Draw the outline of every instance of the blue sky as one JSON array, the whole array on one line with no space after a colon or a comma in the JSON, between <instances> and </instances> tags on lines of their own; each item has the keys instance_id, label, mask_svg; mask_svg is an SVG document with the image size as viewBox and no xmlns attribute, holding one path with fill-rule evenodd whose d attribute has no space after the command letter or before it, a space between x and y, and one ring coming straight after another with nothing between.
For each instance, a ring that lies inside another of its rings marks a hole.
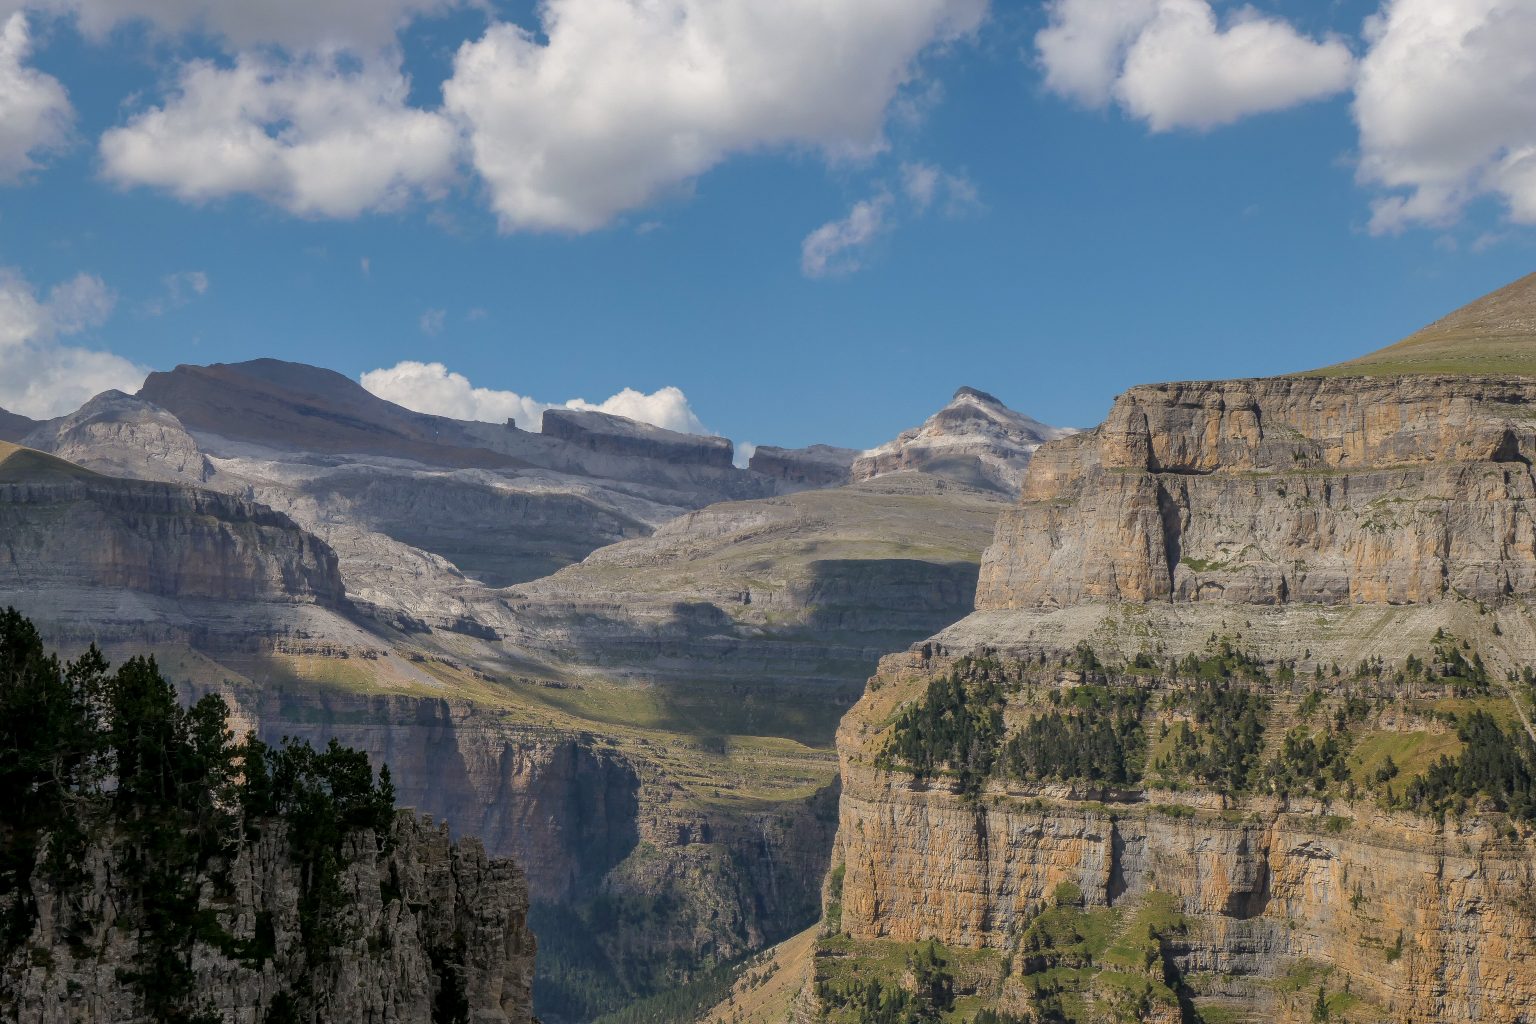
<instances>
[{"instance_id":1,"label":"blue sky","mask_svg":"<svg viewBox=\"0 0 1536 1024\"><path fill-rule=\"evenodd\" d=\"M530 5L368 0L392 11L381 26L356 18L357 0L275 0L267 17L233 21L209 0L0 0L14 96L30 89L32 107L0 110L0 405L37 415L77 403L79 387L176 365L272 356L321 364L354 376L406 362L441 363L476 386L552 402L678 387L687 398L627 406L754 443L873 445L918 422L966 383L1052 424L1091 425L1123 387L1150 380L1271 374L1331 363L1377 347L1536 266L1536 14L1524 0L1208 3L1204 0L1069 0L1049 5L958 0L557 0L547 21ZM496 415L512 400L485 394L459 407L457 385L417 375L389 377L399 396L435 411ZM330 147L332 136L371 131L377 148Z\"/></svg>"}]
</instances>

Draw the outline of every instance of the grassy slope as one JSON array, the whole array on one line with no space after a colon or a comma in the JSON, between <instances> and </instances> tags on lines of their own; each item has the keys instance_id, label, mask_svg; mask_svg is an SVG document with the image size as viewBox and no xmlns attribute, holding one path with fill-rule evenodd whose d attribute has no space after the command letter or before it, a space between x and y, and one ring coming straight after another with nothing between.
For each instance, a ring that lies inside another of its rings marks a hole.
<instances>
[{"instance_id":1,"label":"grassy slope","mask_svg":"<svg viewBox=\"0 0 1536 1024\"><path fill-rule=\"evenodd\" d=\"M996 517L1009 502L993 494L945 484L920 474L899 474L863 484L754 501L725 503L703 510L708 514L741 516L742 526L718 536L700 537L664 529L655 539L616 545L541 582L549 586L577 591L619 591L638 597L673 598L706 587L728 587L764 593L781 589L787 579L805 575L817 562L904 559L937 563L976 563L991 540ZM752 619L752 605L730 611Z\"/></svg>"},{"instance_id":2,"label":"grassy slope","mask_svg":"<svg viewBox=\"0 0 1536 1024\"><path fill-rule=\"evenodd\" d=\"M812 927L766 951L754 960L737 978L728 996L702 1019L713 1024L784 1024L790 1017L793 1004L811 978L818 931L818 927Z\"/></svg>"},{"instance_id":3,"label":"grassy slope","mask_svg":"<svg viewBox=\"0 0 1536 1024\"><path fill-rule=\"evenodd\" d=\"M0 440L0 483L31 481L84 479L100 479L99 475L89 470L53 456Z\"/></svg>"},{"instance_id":4,"label":"grassy slope","mask_svg":"<svg viewBox=\"0 0 1536 1024\"><path fill-rule=\"evenodd\" d=\"M835 751L808 746L789 738L714 731L672 715L657 688L616 685L596 678L569 681L521 677L490 678L442 659L417 662L394 656L368 661L285 654L222 658L216 663L183 648L164 647L152 650L170 677L208 684L286 686L300 691L461 699L502 720L511 728L543 729L568 734L596 733L653 763L700 805L750 812L806 798L832 781L837 769ZM108 652L114 661L140 650L115 649Z\"/></svg>"},{"instance_id":5,"label":"grassy slope","mask_svg":"<svg viewBox=\"0 0 1536 1024\"><path fill-rule=\"evenodd\" d=\"M1452 374L1470 374L1536 376L1536 274L1531 274L1479 299L1398 342L1368 355L1304 374L1308 376L1378 376Z\"/></svg>"}]
</instances>

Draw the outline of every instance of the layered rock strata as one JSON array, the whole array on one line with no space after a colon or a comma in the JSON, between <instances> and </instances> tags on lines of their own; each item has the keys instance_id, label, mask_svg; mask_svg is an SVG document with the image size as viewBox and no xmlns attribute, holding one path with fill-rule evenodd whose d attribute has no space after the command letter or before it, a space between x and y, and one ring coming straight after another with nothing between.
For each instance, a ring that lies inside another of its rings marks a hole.
<instances>
[{"instance_id":1,"label":"layered rock strata","mask_svg":"<svg viewBox=\"0 0 1536 1024\"><path fill-rule=\"evenodd\" d=\"M732 443L726 438L685 434L595 411L564 409L550 409L544 413L541 433L591 451L617 456L662 460L677 465L696 465L727 469L731 468L734 451Z\"/></svg>"},{"instance_id":2,"label":"layered rock strata","mask_svg":"<svg viewBox=\"0 0 1536 1024\"><path fill-rule=\"evenodd\" d=\"M1311 378L1140 386L1120 396L1104 426L1042 446L982 565L977 613L907 654L890 656L840 729L839 930L855 951L926 939L994 955L1004 972L977 990L984 1003L1030 1020L1053 998L1071 1020L1126 1020L1126 929L1171 900L1150 947L1156 987L1168 1000L1137 1011L1163 1020L1320 1020L1319 1014L1413 1022L1522 1021L1536 1011L1536 837L1495 799L1475 794L1457 813L1421 811L1401 797L1441 751L1455 758L1468 714L1499 715L1516 737L1529 730L1530 695L1516 679L1536 658L1530 603L1536 589L1534 381L1462 378ZM1018 691L1001 705L1002 736L1016 737L1035 717L1118 692L1136 708L1150 749L1120 786L992 772L970 790L956 764L925 780L890 759L894 724L968 656L1015 666ZM1260 700L1263 738L1247 783L1218 786L1166 754L1201 682L1180 676L1184 658L1208 659L1218 636L1267 667L1232 683ZM1297 791L1281 769L1328 735L1342 766ZM1042 913L1083 921L1083 952L1040 951ZM1461 650L1470 677L1416 673L1446 649ZM1089 972L1069 979L1043 971L1063 963ZM823 956L855 956L833 942Z\"/></svg>"},{"instance_id":3,"label":"layered rock strata","mask_svg":"<svg viewBox=\"0 0 1536 1024\"><path fill-rule=\"evenodd\" d=\"M752 472L777 480L787 489L839 486L850 482L852 466L861 453L856 450L824 445L812 445L804 448L792 449L764 445L756 447L749 461L749 468Z\"/></svg>"},{"instance_id":4,"label":"layered rock strata","mask_svg":"<svg viewBox=\"0 0 1536 1024\"><path fill-rule=\"evenodd\" d=\"M1121 395L1104 425L1039 451L1019 505L1001 519L996 542L984 560L977 597L978 610L1066 606L1086 601L1369 604L1408 605L1462 597L1491 602L1536 589L1536 525L1532 521L1530 458L1536 451L1536 382L1527 379L1457 378L1307 378L1141 386Z\"/></svg>"}]
</instances>

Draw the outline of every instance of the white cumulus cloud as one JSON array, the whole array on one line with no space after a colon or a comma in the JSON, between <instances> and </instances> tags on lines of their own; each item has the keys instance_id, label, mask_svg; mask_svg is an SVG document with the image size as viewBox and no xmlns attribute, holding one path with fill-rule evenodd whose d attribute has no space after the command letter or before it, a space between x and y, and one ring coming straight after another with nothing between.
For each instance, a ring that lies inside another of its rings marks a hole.
<instances>
[{"instance_id":1,"label":"white cumulus cloud","mask_svg":"<svg viewBox=\"0 0 1536 1024\"><path fill-rule=\"evenodd\" d=\"M1486 194L1503 202L1512 221L1536 225L1536 7L1527 0L1386 0L1380 13L1366 24L1370 47L1362 60L1354 108L1360 134L1360 180L1391 192L1373 203L1372 230L1386 233L1414 224L1443 225L1455 220L1469 201Z\"/></svg>"},{"instance_id":2,"label":"white cumulus cloud","mask_svg":"<svg viewBox=\"0 0 1536 1024\"><path fill-rule=\"evenodd\" d=\"M73 118L73 111L65 89L57 79L27 65L32 49L27 15L18 11L6 17L0 4L0 184L15 182L37 167L39 158L62 147L68 138Z\"/></svg>"},{"instance_id":3,"label":"white cumulus cloud","mask_svg":"<svg viewBox=\"0 0 1536 1024\"><path fill-rule=\"evenodd\" d=\"M1284 20L1267 17L1248 7L1239 8L1221 25L1209 0L1052 0L1049 25L1036 36L1036 49L1048 89L1092 107L1117 102L1127 113L1146 122L1153 131L1184 129L1206 130L1253 115L1285 109L1338 94L1350 88L1355 60L1347 45L1338 39L1311 40Z\"/></svg>"},{"instance_id":4,"label":"white cumulus cloud","mask_svg":"<svg viewBox=\"0 0 1536 1024\"><path fill-rule=\"evenodd\" d=\"M592 230L691 181L730 155L773 147L802 146L841 156L880 150L887 111L903 85L918 76L917 61L930 47L971 34L986 16L987 0L654 0L546 0L540 5L541 35L507 23L493 24L481 39L461 46L444 92L446 108L468 126L473 164L489 186L492 204L504 230Z\"/></svg>"},{"instance_id":5,"label":"white cumulus cloud","mask_svg":"<svg viewBox=\"0 0 1536 1024\"><path fill-rule=\"evenodd\" d=\"M141 385L148 370L111 353L62 344L59 338L102 325L115 307L115 295L97 276L81 274L52 288L45 297L40 297L30 283L14 269L0 268L0 408L36 418L47 418L70 412L101 391L115 388L132 392Z\"/></svg>"},{"instance_id":6,"label":"white cumulus cloud","mask_svg":"<svg viewBox=\"0 0 1536 1024\"><path fill-rule=\"evenodd\" d=\"M606 412L679 432L701 434L710 433L691 408L684 392L668 385L648 394L628 387L597 404L578 398L559 403L547 403L512 392L474 386L464 375L449 370L439 362L402 361L394 366L365 372L360 383L375 395L415 411L461 419L497 422L514 419L520 428L536 431L541 429L543 412L554 407Z\"/></svg>"},{"instance_id":7,"label":"white cumulus cloud","mask_svg":"<svg viewBox=\"0 0 1536 1024\"><path fill-rule=\"evenodd\" d=\"M453 175L460 143L457 131L443 115L408 106L409 80L389 61L377 58L357 64L334 55L286 59L241 55L228 67L204 60L187 62L169 99L104 134L99 145L105 176L123 186L158 186L187 201L200 202L242 193L264 198L298 215L349 218L368 210L396 208L415 194L438 194Z\"/></svg>"}]
</instances>

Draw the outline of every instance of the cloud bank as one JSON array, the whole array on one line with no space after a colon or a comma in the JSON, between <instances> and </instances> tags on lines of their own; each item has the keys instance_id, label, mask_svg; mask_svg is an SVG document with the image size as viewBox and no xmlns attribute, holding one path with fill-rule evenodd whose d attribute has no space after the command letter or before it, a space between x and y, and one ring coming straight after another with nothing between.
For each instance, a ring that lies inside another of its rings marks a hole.
<instances>
[{"instance_id":1,"label":"cloud bank","mask_svg":"<svg viewBox=\"0 0 1536 1024\"><path fill-rule=\"evenodd\" d=\"M163 104L133 116L126 125L106 131L99 145L105 177L121 186L155 186L193 203L244 193L257 196L300 216L351 218L365 211L397 208L416 195L439 195L454 172L460 142L454 126L442 115L409 107L409 80L387 61L371 60L357 67L335 55L284 60L246 55L227 68L203 59L185 64L172 93Z\"/></svg>"},{"instance_id":2,"label":"cloud bank","mask_svg":"<svg viewBox=\"0 0 1536 1024\"><path fill-rule=\"evenodd\" d=\"M986 12L987 0L733 0L652 0L546 0L540 14L544 38L511 23L494 24L481 39L460 47L452 79L444 87L446 109L467 124L473 164L490 189L491 202L504 230L592 230L685 184L731 155L777 147L809 147L835 158L881 150L886 112L902 86L916 77L918 59L927 49L974 32Z\"/></svg>"},{"instance_id":3,"label":"cloud bank","mask_svg":"<svg viewBox=\"0 0 1536 1024\"><path fill-rule=\"evenodd\" d=\"M68 138L73 118L73 111L65 89L58 80L27 65L32 49L29 24L25 13L15 12L6 17L0 4L0 184L15 183L37 167L42 156L62 148Z\"/></svg>"},{"instance_id":4,"label":"cloud bank","mask_svg":"<svg viewBox=\"0 0 1536 1024\"><path fill-rule=\"evenodd\" d=\"M684 393L676 387L664 387L648 394L628 387L598 404L578 398L559 403L545 403L513 392L473 386L464 375L448 370L444 364L403 361L394 366L365 372L360 383L375 395L414 411L463 419L499 423L512 418L523 430L541 430L543 412L554 407L606 412L682 433L710 434L691 407Z\"/></svg>"},{"instance_id":5,"label":"cloud bank","mask_svg":"<svg viewBox=\"0 0 1536 1024\"><path fill-rule=\"evenodd\" d=\"M1088 106L1103 107L1114 101L1130 115L1146 122L1153 132L1181 129L1207 130L1257 114L1281 110L1335 95L1349 88L1355 61L1348 47L1338 39L1312 40L1283 20L1266 17L1249 7L1239 8L1221 25L1209 0L1052 0L1049 6L1050 23L1036 38L1037 55L1049 90Z\"/></svg>"},{"instance_id":6,"label":"cloud bank","mask_svg":"<svg viewBox=\"0 0 1536 1024\"><path fill-rule=\"evenodd\" d=\"M1359 176L1362 183L1393 192L1373 202L1372 231L1391 232L1416 224L1443 226L1456 220L1470 201L1485 195L1503 203L1512 222L1536 225L1536 7L1526 0L1389 0L1365 28L1370 47L1362 61L1354 108L1361 144Z\"/></svg>"},{"instance_id":7,"label":"cloud bank","mask_svg":"<svg viewBox=\"0 0 1536 1024\"><path fill-rule=\"evenodd\" d=\"M0 408L35 418L48 418L70 412L98 393L113 388L130 392L138 390L149 370L113 354L60 343L59 339L99 326L111 316L117 298L97 276L81 274L52 288L45 297L40 297L31 284L14 269L0 268Z\"/></svg>"}]
</instances>

